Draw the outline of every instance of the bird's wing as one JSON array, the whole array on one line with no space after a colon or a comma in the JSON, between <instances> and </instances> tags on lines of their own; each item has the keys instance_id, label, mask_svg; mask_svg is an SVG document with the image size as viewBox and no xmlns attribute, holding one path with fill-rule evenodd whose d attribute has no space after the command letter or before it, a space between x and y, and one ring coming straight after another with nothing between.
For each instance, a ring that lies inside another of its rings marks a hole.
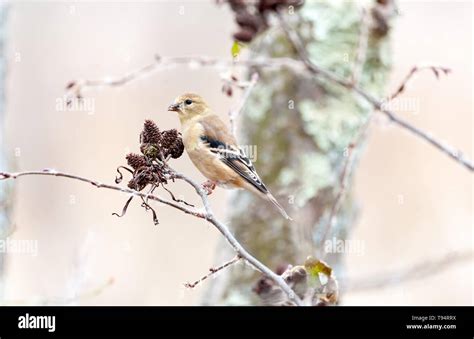
<instances>
[{"instance_id":1,"label":"bird's wing","mask_svg":"<svg viewBox=\"0 0 474 339\"><path fill-rule=\"evenodd\" d=\"M252 163L241 148L237 144L235 139L229 131L226 125L216 116L212 115L206 117L200 122L203 128L203 132L200 138L212 153L216 154L223 163L232 169L242 177L247 182L257 189L259 191L265 194L269 192L268 190L258 175Z\"/></svg>"}]
</instances>

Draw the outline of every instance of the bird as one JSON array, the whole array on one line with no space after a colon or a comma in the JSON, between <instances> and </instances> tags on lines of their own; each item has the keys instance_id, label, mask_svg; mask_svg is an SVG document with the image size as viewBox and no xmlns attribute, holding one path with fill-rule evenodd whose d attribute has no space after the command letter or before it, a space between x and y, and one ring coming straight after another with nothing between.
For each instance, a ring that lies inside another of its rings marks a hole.
<instances>
[{"instance_id":1,"label":"bird","mask_svg":"<svg viewBox=\"0 0 474 339\"><path fill-rule=\"evenodd\" d=\"M216 186L227 188L238 188L250 191L271 202L287 220L292 220L285 210L274 197L258 175L252 163L243 150L239 147L235 138L225 123L211 109L201 96L191 93L185 93L175 99L173 103L168 107L168 111L173 111L177 113L181 124L183 142L186 151L195 167L209 180L202 185L210 195Z\"/></svg>"}]
</instances>

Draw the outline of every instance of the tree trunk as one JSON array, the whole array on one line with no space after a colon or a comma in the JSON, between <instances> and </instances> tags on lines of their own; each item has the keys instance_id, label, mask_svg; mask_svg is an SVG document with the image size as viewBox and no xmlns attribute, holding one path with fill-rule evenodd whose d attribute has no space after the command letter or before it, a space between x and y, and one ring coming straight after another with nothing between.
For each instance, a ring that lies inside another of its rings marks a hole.
<instances>
[{"instance_id":1,"label":"tree trunk","mask_svg":"<svg viewBox=\"0 0 474 339\"><path fill-rule=\"evenodd\" d=\"M370 106L346 89L318 78L308 72L298 74L288 69L282 68L277 70L259 69L260 80L251 95L241 118L239 142L243 145L254 145L258 147L257 160L253 159L256 168L263 180L279 201L283 204L294 221L288 222L271 205L248 192L240 191L233 193L229 207L229 220L237 238L254 256L273 269L290 264L295 265L302 264L307 256L312 255L320 259L324 249L316 245L321 242L322 231L328 222L330 212L340 188L339 179L348 146L355 137L371 112ZM361 9L354 1L308 1L296 14L287 16L292 26L304 40L310 58L318 65L347 78L351 75L359 44L361 27ZM375 95L381 95L390 70L390 54L388 28L376 13L369 9L367 17L370 23L366 58L359 78L361 86ZM203 299L203 304L252 305L262 304L252 289L260 274L246 265L237 264L208 284ZM269 30L252 43L253 57L297 57L296 53L281 30ZM350 172L347 190L332 228L327 238L346 239L355 221L357 206L352 195L352 181ZM326 254L325 260L334 268L336 277L343 271L342 254ZM232 251L224 240L218 246L216 263L224 262L233 256Z\"/></svg>"}]
</instances>

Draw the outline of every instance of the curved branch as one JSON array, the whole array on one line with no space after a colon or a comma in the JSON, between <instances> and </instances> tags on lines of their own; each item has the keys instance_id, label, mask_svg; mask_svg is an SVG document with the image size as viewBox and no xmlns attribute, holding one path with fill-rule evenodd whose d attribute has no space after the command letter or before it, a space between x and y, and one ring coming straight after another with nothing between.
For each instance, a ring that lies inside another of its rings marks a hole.
<instances>
[{"instance_id":1,"label":"curved branch","mask_svg":"<svg viewBox=\"0 0 474 339\"><path fill-rule=\"evenodd\" d=\"M323 229L319 247L323 248L326 240L330 232L330 230L333 225L337 215L341 207L344 198L346 194L350 173L352 172L352 167L355 160L355 152L361 147L360 145L365 138L373 117L373 112L371 112L366 121L362 125L358 131L355 138L349 143L346 149L345 159L344 159L341 172L339 176L339 190L330 210L328 221ZM323 257L328 253L323 253Z\"/></svg>"},{"instance_id":2,"label":"curved branch","mask_svg":"<svg viewBox=\"0 0 474 339\"><path fill-rule=\"evenodd\" d=\"M183 212L206 220L215 226L218 230L226 239L238 255L259 271L272 280L281 288L296 305L302 306L303 304L301 300L298 296L288 285L281 276L279 276L253 256L242 246L230 231L225 224L218 220L214 215L211 209L205 192L200 185L189 178L173 170L171 172L174 178L180 179L186 182L194 188L202 201L205 211L203 212L195 208L189 208L178 203L152 194L148 194L115 185L105 184L83 177L48 169L41 171L27 171L14 173L0 172L0 180L16 179L25 176L48 176L63 177L88 183L98 188L104 188L130 194L151 200L157 201L183 211Z\"/></svg>"},{"instance_id":3,"label":"curved branch","mask_svg":"<svg viewBox=\"0 0 474 339\"><path fill-rule=\"evenodd\" d=\"M300 37L288 24L284 18L282 12L278 12L278 16L282 28L288 39L295 49L299 57L304 64L307 70L316 76L320 76L349 90L357 94L363 98L374 107L373 108L384 114L393 122L409 131L416 136L424 140L457 162L461 164L471 171L474 171L474 166L471 160L467 158L464 154L452 147L440 141L428 133L412 125L408 122L400 118L392 111L384 107L384 101L377 99L360 87L351 81L347 81L336 74L321 68L312 62L309 57Z\"/></svg>"},{"instance_id":4,"label":"curved branch","mask_svg":"<svg viewBox=\"0 0 474 339\"><path fill-rule=\"evenodd\" d=\"M401 94L402 94L410 80L412 80L415 74L421 71L426 70L431 70L438 80L440 72L445 73L443 74L448 74L452 71L450 69L445 67L434 65L424 65L422 66L414 66L406 76L398 87L396 91L387 98L387 101L393 100Z\"/></svg>"},{"instance_id":5,"label":"curved branch","mask_svg":"<svg viewBox=\"0 0 474 339\"><path fill-rule=\"evenodd\" d=\"M294 46L301 60L284 57L280 58L258 58L250 60L232 60L206 56L170 57L163 58L157 55L155 62L147 65L137 70L120 77L94 80L83 79L71 82L67 87L68 91L68 95L82 98L82 90L104 87L117 87L125 85L141 77L172 66L181 65L186 65L192 68L201 67L213 67L220 68L236 66L260 68L287 68L293 71L298 72L308 71L316 76L320 76L328 80L352 91L363 98L377 110L384 114L394 123L429 143L443 153L464 166L472 172L474 168L473 162L461 152L453 147L440 141L430 134L412 125L408 122L400 118L392 111L384 107L385 106L385 100L379 100L355 84L353 80L346 80L338 75L317 66L310 60L300 39L280 15L282 26L290 41Z\"/></svg>"},{"instance_id":6,"label":"curved branch","mask_svg":"<svg viewBox=\"0 0 474 339\"><path fill-rule=\"evenodd\" d=\"M205 219L205 214L197 209L189 208L170 200L153 195L122 187L116 185L104 184L87 178L72 174L64 173L49 169L46 169L42 171L27 171L14 173L0 172L0 180L12 179L16 179L23 176L52 176L68 178L88 183L98 188L104 188L118 191L160 202L180 210L187 214L190 214L197 217Z\"/></svg>"},{"instance_id":7,"label":"curved branch","mask_svg":"<svg viewBox=\"0 0 474 339\"><path fill-rule=\"evenodd\" d=\"M234 258L215 268L210 268L208 273L192 283L188 282L184 284L184 286L191 289L196 287L199 284L210 277L222 270L234 264L240 260L242 258L238 255L237 254Z\"/></svg>"},{"instance_id":8,"label":"curved branch","mask_svg":"<svg viewBox=\"0 0 474 339\"><path fill-rule=\"evenodd\" d=\"M250 60L246 60L226 59L217 57L203 56L188 56L162 57L157 55L154 62L144 66L136 70L119 77L98 79L93 80L85 79L80 79L72 81L66 86L69 96L82 97L82 91L88 89L104 87L118 87L122 86L158 71L179 65L187 66L191 68L208 67L214 67L219 69L232 67L265 68L279 68L286 67L296 71L304 71L305 69L303 64L297 60L290 58L257 58Z\"/></svg>"}]
</instances>

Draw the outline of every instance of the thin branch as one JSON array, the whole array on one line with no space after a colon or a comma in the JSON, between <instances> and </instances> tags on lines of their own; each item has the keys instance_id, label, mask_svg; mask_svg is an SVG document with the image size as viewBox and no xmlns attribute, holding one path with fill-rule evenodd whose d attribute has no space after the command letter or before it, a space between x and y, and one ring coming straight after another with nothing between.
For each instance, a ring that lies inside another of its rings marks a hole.
<instances>
[{"instance_id":1,"label":"thin branch","mask_svg":"<svg viewBox=\"0 0 474 339\"><path fill-rule=\"evenodd\" d=\"M453 265L474 260L474 253L471 249L466 251L452 252L445 255L439 258L426 260L418 263L408 268L393 272L379 273L372 276L355 279L350 279L346 282L342 281L342 285L341 289L348 291L355 291L377 289L396 285L402 282L420 279L437 274L446 269L450 269Z\"/></svg>"},{"instance_id":2,"label":"thin branch","mask_svg":"<svg viewBox=\"0 0 474 339\"><path fill-rule=\"evenodd\" d=\"M384 114L394 123L406 129L416 136L424 140L457 162L461 164L472 172L474 168L472 161L459 151L452 147L440 141L428 133L412 125L408 122L400 118L392 111L386 108L385 102L377 99L363 89L342 78L336 74L321 68L311 61L303 44L297 33L291 28L283 17L283 15L280 11L278 16L282 27L288 39L294 47L299 57L304 64L307 70L313 74L324 78L332 82L340 85L352 91L362 97L376 109Z\"/></svg>"},{"instance_id":3,"label":"thin branch","mask_svg":"<svg viewBox=\"0 0 474 339\"><path fill-rule=\"evenodd\" d=\"M414 75L419 72L425 70L430 70L433 72L437 79L439 79L439 75L441 72L447 75L451 72L451 69L450 69L446 67L433 65L425 65L423 66L414 66L406 76L395 92L386 99L386 101L390 101L398 96L406 89L407 85L411 79L413 79Z\"/></svg>"},{"instance_id":4,"label":"thin branch","mask_svg":"<svg viewBox=\"0 0 474 339\"><path fill-rule=\"evenodd\" d=\"M184 284L185 286L186 287L191 289L195 287L199 284L213 275L233 264L239 261L242 258L238 255L232 259L219 266L215 268L211 268L209 269L209 273L192 283L188 283L190 282Z\"/></svg>"},{"instance_id":5,"label":"thin branch","mask_svg":"<svg viewBox=\"0 0 474 339\"><path fill-rule=\"evenodd\" d=\"M439 140L427 132L423 131L407 122L407 121L400 118L392 112L388 110L379 110L383 113L393 122L411 132L415 135L423 139L444 153L457 162L461 164L471 171L474 171L474 166L471 160L465 156L462 152L443 142ZM382 107L377 105L374 102L374 107Z\"/></svg>"},{"instance_id":6,"label":"thin branch","mask_svg":"<svg viewBox=\"0 0 474 339\"><path fill-rule=\"evenodd\" d=\"M361 10L361 16L359 32L359 37L358 44L356 52L356 57L353 65L351 77L351 81L352 85L357 85L359 81L360 75L362 74L362 70L366 60L368 43L369 37L369 18L367 9L364 6Z\"/></svg>"},{"instance_id":7,"label":"thin branch","mask_svg":"<svg viewBox=\"0 0 474 339\"><path fill-rule=\"evenodd\" d=\"M177 174L176 178L180 178L192 185L201 198L206 212L206 220L214 225L226 239L235 251L239 255L258 270L271 279L287 294L290 300L294 301L296 305L300 306L304 305L301 300L288 285L283 278L275 273L270 269L259 261L244 249L240 243L235 238L225 224L216 219L210 208L206 193L201 186L190 179L181 174Z\"/></svg>"},{"instance_id":8,"label":"thin branch","mask_svg":"<svg viewBox=\"0 0 474 339\"><path fill-rule=\"evenodd\" d=\"M0 180L12 179L16 179L23 176L51 176L62 177L80 181L88 183L98 188L104 188L118 191L136 196L150 199L170 206L180 210L187 214L190 214L197 217L205 219L206 217L205 213L196 209L186 207L181 204L175 202L155 195L149 195L149 194L126 188L116 185L105 184L83 177L71 174L59 172L51 169L46 169L42 171L27 171L14 173L0 172Z\"/></svg>"},{"instance_id":9,"label":"thin branch","mask_svg":"<svg viewBox=\"0 0 474 339\"><path fill-rule=\"evenodd\" d=\"M346 148L347 154L345 154L345 161L343 162L342 169L339 179L339 190L335 200L331 208L328 221L323 231L319 248L323 248L326 240L334 223L343 201L346 194L349 179L355 159L355 153L361 146L361 144L365 138L373 116L372 111L366 120L359 130L355 138ZM324 256L327 253L323 253Z\"/></svg>"},{"instance_id":10,"label":"thin branch","mask_svg":"<svg viewBox=\"0 0 474 339\"><path fill-rule=\"evenodd\" d=\"M241 66L239 67L272 68L280 68L285 67L293 69L295 71L304 71L304 66L297 60L290 58L255 58L251 60L227 59L217 57L203 56L188 56L166 57L156 56L155 61L136 70L115 78L106 78L94 80L82 79L71 81L66 87L69 96L81 98L83 91L94 88L109 87L120 87L143 77L165 69L180 65L185 65L190 68L209 67L214 67L220 69ZM242 86L247 84L239 84Z\"/></svg>"},{"instance_id":11,"label":"thin branch","mask_svg":"<svg viewBox=\"0 0 474 339\"><path fill-rule=\"evenodd\" d=\"M376 109L384 114L394 123L406 129L416 136L424 140L459 163L463 165L471 171L474 171L474 166L471 160L454 148L438 140L428 133L423 131L400 118L392 111L385 108L385 102L377 99L350 81L344 79L336 74L321 68L311 62L306 53L306 51L299 38L287 25L285 21L281 18L282 26L299 54L301 61L290 58L257 58L250 60L230 60L219 58L203 56L175 57L162 58L157 56L156 61L124 76L113 79L108 78L96 80L79 80L71 82L67 87L68 91L68 95L82 98L82 90L94 88L122 86L145 75L176 65L187 65L192 68L206 66L220 68L235 66L262 68L281 68L285 67L297 72L303 72L305 69L332 82L336 83L356 93L362 97Z\"/></svg>"},{"instance_id":12,"label":"thin branch","mask_svg":"<svg viewBox=\"0 0 474 339\"><path fill-rule=\"evenodd\" d=\"M258 73L253 73L251 77L251 79L246 89L237 106L233 109L229 111L229 118L231 130L232 133L235 137L237 128L236 120L238 116L243 109L252 91L257 83L259 78Z\"/></svg>"},{"instance_id":13,"label":"thin branch","mask_svg":"<svg viewBox=\"0 0 474 339\"><path fill-rule=\"evenodd\" d=\"M180 210L186 213L206 220L215 226L218 230L226 239L233 248L235 252L252 266L261 272L276 283L288 296L296 305L300 306L304 305L299 297L288 285L281 276L279 276L244 249L225 224L218 220L214 215L210 207L206 192L202 188L201 186L189 178L175 171L170 169L170 173L172 173L174 178L180 179L186 182L192 186L200 197L204 207L204 212L195 208L187 207L179 203L154 195L144 193L115 185L103 184L99 182L76 175L60 172L49 169L41 171L27 171L14 173L0 172L0 180L16 179L25 176L48 176L63 177L88 183L98 188L104 188L121 192L160 202Z\"/></svg>"},{"instance_id":14,"label":"thin branch","mask_svg":"<svg viewBox=\"0 0 474 339\"><path fill-rule=\"evenodd\" d=\"M232 90L230 93L226 90L234 87L243 90L247 89L251 84L252 80L252 79L245 81L247 80L240 80L233 74L229 71L230 72L224 72L220 74L220 77L224 85L222 89L228 96L231 96L232 92Z\"/></svg>"}]
</instances>

